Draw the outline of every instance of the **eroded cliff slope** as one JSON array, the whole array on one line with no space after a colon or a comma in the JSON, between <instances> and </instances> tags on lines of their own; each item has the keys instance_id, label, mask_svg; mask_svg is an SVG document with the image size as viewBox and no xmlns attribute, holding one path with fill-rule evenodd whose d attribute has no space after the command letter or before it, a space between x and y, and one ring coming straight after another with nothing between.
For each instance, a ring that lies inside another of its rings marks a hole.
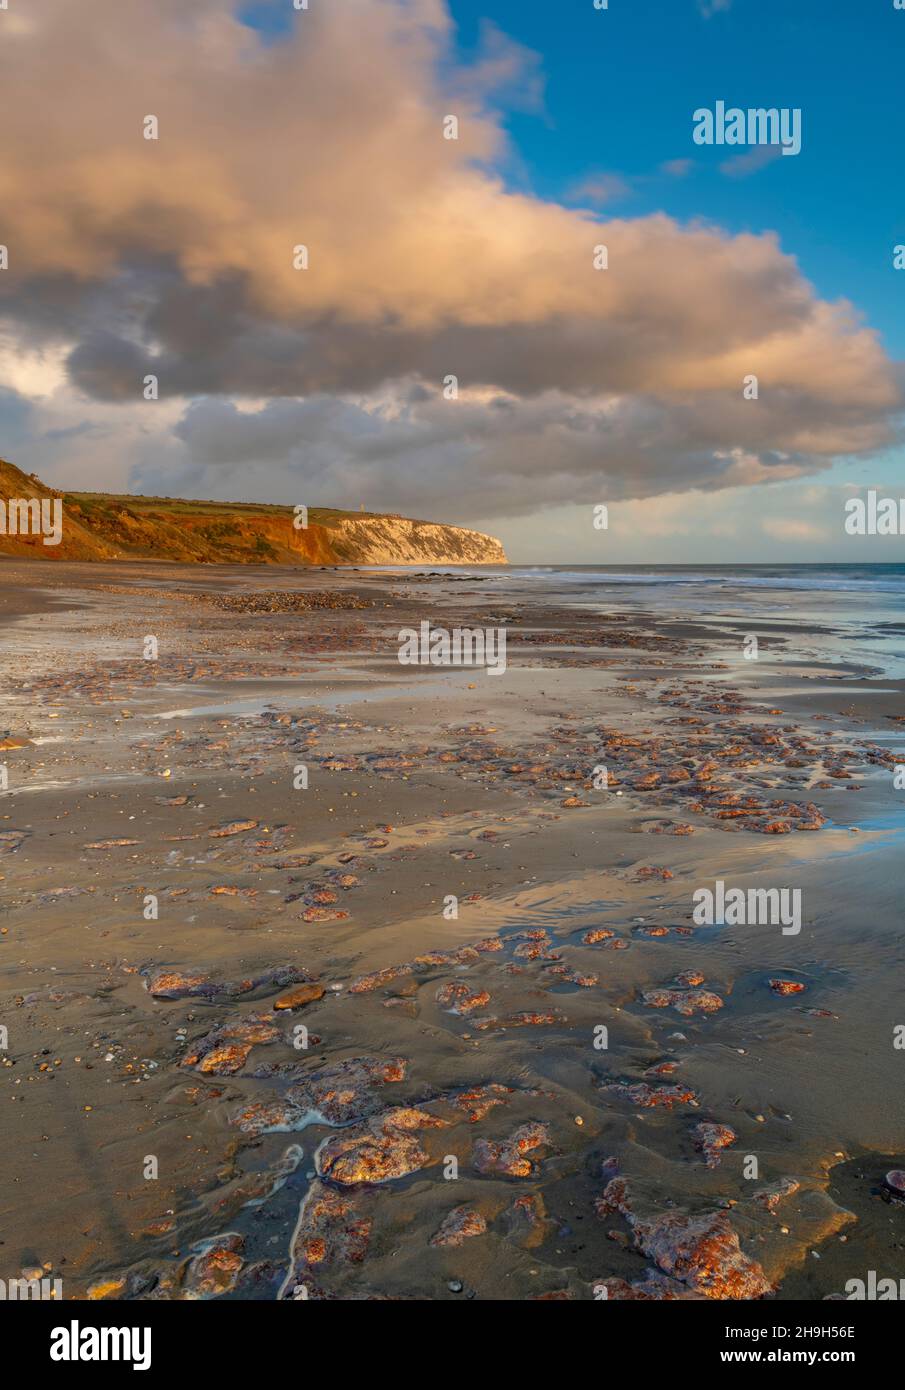
<instances>
[{"instance_id":1,"label":"eroded cliff slope","mask_svg":"<svg viewBox=\"0 0 905 1390\"><path fill-rule=\"evenodd\" d=\"M310 564L506 564L502 544L492 537L460 527L408 519L399 516L318 508L309 509L306 528L296 528L293 508L264 504L211 502L166 498L56 491L0 459L0 554L55 560L158 559L191 563ZM44 503L45 530L49 530L57 503L63 508L59 544L45 544L37 520L39 508L10 507L10 503Z\"/></svg>"}]
</instances>

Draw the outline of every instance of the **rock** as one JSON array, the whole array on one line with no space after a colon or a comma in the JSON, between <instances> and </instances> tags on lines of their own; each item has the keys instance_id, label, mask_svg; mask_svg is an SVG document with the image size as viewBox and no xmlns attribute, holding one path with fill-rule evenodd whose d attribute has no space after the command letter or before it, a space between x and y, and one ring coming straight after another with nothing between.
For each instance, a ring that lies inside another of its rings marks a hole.
<instances>
[{"instance_id":1,"label":"rock","mask_svg":"<svg viewBox=\"0 0 905 1390\"><path fill-rule=\"evenodd\" d=\"M560 959L560 952L549 950L549 944L548 940L524 942L517 947L514 952L514 958L532 961L537 959L554 960Z\"/></svg>"},{"instance_id":2,"label":"rock","mask_svg":"<svg viewBox=\"0 0 905 1390\"><path fill-rule=\"evenodd\" d=\"M451 1102L455 1107L464 1111L470 1123L475 1123L481 1120L492 1108L505 1104L513 1089L497 1083L490 1083L485 1086L481 1086L470 1089L451 1097Z\"/></svg>"},{"instance_id":3,"label":"rock","mask_svg":"<svg viewBox=\"0 0 905 1390\"><path fill-rule=\"evenodd\" d=\"M571 970L567 965L549 966L549 974L582 988L593 988L599 983L599 976L595 975L583 974L577 971Z\"/></svg>"},{"instance_id":4,"label":"rock","mask_svg":"<svg viewBox=\"0 0 905 1390\"><path fill-rule=\"evenodd\" d=\"M113 1278L92 1283L87 1290L87 1299L93 1301L104 1300L115 1297L124 1290L126 1283L125 1278Z\"/></svg>"},{"instance_id":5,"label":"rock","mask_svg":"<svg viewBox=\"0 0 905 1390\"><path fill-rule=\"evenodd\" d=\"M798 1180L790 1178L786 1178L766 1188L758 1190L754 1195L754 1200L771 1213L775 1213L778 1206L781 1201L799 1191L801 1186Z\"/></svg>"},{"instance_id":6,"label":"rock","mask_svg":"<svg viewBox=\"0 0 905 1390\"><path fill-rule=\"evenodd\" d=\"M209 828L208 834L214 838L230 837L257 828L258 820L238 820L225 823L221 826Z\"/></svg>"},{"instance_id":7,"label":"rock","mask_svg":"<svg viewBox=\"0 0 905 1390\"><path fill-rule=\"evenodd\" d=\"M429 1242L432 1247L457 1247L463 1244L466 1238L482 1235L486 1233L487 1227L484 1217L473 1208L463 1205L452 1210L443 1221L439 1229Z\"/></svg>"},{"instance_id":8,"label":"rock","mask_svg":"<svg viewBox=\"0 0 905 1390\"><path fill-rule=\"evenodd\" d=\"M146 987L151 995L156 998L173 1000L188 997L202 997L215 998L227 993L228 986L214 982L204 975L164 969L159 969L151 974L146 981Z\"/></svg>"},{"instance_id":9,"label":"rock","mask_svg":"<svg viewBox=\"0 0 905 1390\"><path fill-rule=\"evenodd\" d=\"M290 1250L292 1265L288 1284L293 1284L304 1272L336 1265L361 1263L367 1255L373 1221L357 1212L351 1195L327 1186L323 1182L313 1181L302 1203Z\"/></svg>"},{"instance_id":10,"label":"rock","mask_svg":"<svg viewBox=\"0 0 905 1390\"><path fill-rule=\"evenodd\" d=\"M361 1120L379 1109L380 1102L376 1094L377 1088L404 1080L407 1064L404 1058L381 1059L365 1056L325 1065L314 1070L287 1091L287 1098L295 1105L318 1113L326 1123L339 1126Z\"/></svg>"},{"instance_id":11,"label":"rock","mask_svg":"<svg viewBox=\"0 0 905 1390\"><path fill-rule=\"evenodd\" d=\"M422 1110L405 1106L380 1113L354 1132L328 1138L316 1154L316 1168L319 1176L344 1185L377 1184L395 1180L430 1164L431 1158L413 1135L420 1128L444 1126L445 1122Z\"/></svg>"},{"instance_id":12,"label":"rock","mask_svg":"<svg viewBox=\"0 0 905 1390\"><path fill-rule=\"evenodd\" d=\"M724 1213L709 1213L693 1216L670 1212L652 1221L632 1220L636 1247L656 1264L662 1272L712 1299L759 1299L773 1291L760 1265L742 1252L737 1236Z\"/></svg>"},{"instance_id":13,"label":"rock","mask_svg":"<svg viewBox=\"0 0 905 1390\"><path fill-rule=\"evenodd\" d=\"M401 1058L382 1059L364 1056L318 1066L302 1063L280 1063L261 1067L253 1073L257 1079L293 1082L282 1099L270 1102L254 1102L232 1116L232 1122L245 1133L255 1136L266 1133L298 1131L315 1122L339 1127L362 1121L379 1110L381 1103L376 1091L381 1085L404 1080L407 1062Z\"/></svg>"},{"instance_id":14,"label":"rock","mask_svg":"<svg viewBox=\"0 0 905 1390\"><path fill-rule=\"evenodd\" d=\"M536 1026L549 1026L567 1022L566 1017L554 1009L547 1011L527 1011L499 1017L495 1016L485 1016L473 1020L473 1026L480 1031Z\"/></svg>"},{"instance_id":15,"label":"rock","mask_svg":"<svg viewBox=\"0 0 905 1390\"><path fill-rule=\"evenodd\" d=\"M192 1045L192 1049L182 1060L181 1066L192 1067L205 1074L227 1075L236 1073L242 1069L253 1046L260 1043L271 1043L279 1037L279 1032L273 1021L265 1015L255 1015L223 1024Z\"/></svg>"},{"instance_id":16,"label":"rock","mask_svg":"<svg viewBox=\"0 0 905 1390\"><path fill-rule=\"evenodd\" d=\"M535 1149L549 1146L550 1141L546 1126L535 1121L521 1126L506 1140L499 1143L482 1139L476 1141L473 1152L473 1163L477 1171L483 1175L498 1175L522 1178L530 1176L536 1171L536 1164L524 1156Z\"/></svg>"},{"instance_id":17,"label":"rock","mask_svg":"<svg viewBox=\"0 0 905 1390\"><path fill-rule=\"evenodd\" d=\"M891 1170L885 1176L884 1182L889 1190L899 1197L905 1197L905 1170Z\"/></svg>"},{"instance_id":18,"label":"rock","mask_svg":"<svg viewBox=\"0 0 905 1390\"><path fill-rule=\"evenodd\" d=\"M439 1005L450 1013L461 1015L467 1015L471 1013L477 1008L486 1006L490 1001L490 994L486 991L473 992L465 982L453 981L442 986L437 990L436 999Z\"/></svg>"},{"instance_id":19,"label":"rock","mask_svg":"<svg viewBox=\"0 0 905 1390\"><path fill-rule=\"evenodd\" d=\"M662 1108L671 1109L678 1105L687 1105L696 1106L700 1103L697 1093L689 1088L676 1085L653 1087L643 1082L638 1083L609 1083L602 1085L600 1089L641 1108Z\"/></svg>"},{"instance_id":20,"label":"rock","mask_svg":"<svg viewBox=\"0 0 905 1390\"><path fill-rule=\"evenodd\" d=\"M195 1248L198 1252L189 1261L183 1277L184 1296L191 1299L203 1299L217 1296L230 1291L235 1285L244 1262L240 1253L244 1246L244 1237L233 1233L200 1242Z\"/></svg>"},{"instance_id":21,"label":"rock","mask_svg":"<svg viewBox=\"0 0 905 1390\"><path fill-rule=\"evenodd\" d=\"M231 1117L231 1122L243 1132L255 1138L268 1133L289 1133L303 1128L312 1120L309 1112L284 1099L267 1102L253 1102Z\"/></svg>"},{"instance_id":22,"label":"rock","mask_svg":"<svg viewBox=\"0 0 905 1390\"><path fill-rule=\"evenodd\" d=\"M176 1000L188 997L200 997L209 999L234 998L259 990L282 987L311 979L308 973L294 967L279 967L270 969L253 978L237 981L215 981L205 974L162 967L141 972L146 976L146 988L155 999Z\"/></svg>"},{"instance_id":23,"label":"rock","mask_svg":"<svg viewBox=\"0 0 905 1390\"><path fill-rule=\"evenodd\" d=\"M651 1008L662 1008L671 1007L684 1016L692 1016L697 1013L710 1014L723 1008L723 1000L711 991L699 989L688 990L664 988L644 992L641 997L644 1005Z\"/></svg>"},{"instance_id":24,"label":"rock","mask_svg":"<svg viewBox=\"0 0 905 1390\"><path fill-rule=\"evenodd\" d=\"M632 1214L629 1186L626 1178L621 1176L614 1176L608 1183L601 1197L595 1199L595 1211L598 1218L603 1219L613 1214L617 1214L630 1219Z\"/></svg>"},{"instance_id":25,"label":"rock","mask_svg":"<svg viewBox=\"0 0 905 1390\"><path fill-rule=\"evenodd\" d=\"M349 994L356 994L370 992L392 982L401 976L413 974L416 968L413 962L386 967L381 970L359 977L349 987Z\"/></svg>"},{"instance_id":26,"label":"rock","mask_svg":"<svg viewBox=\"0 0 905 1390\"><path fill-rule=\"evenodd\" d=\"M274 1002L273 1008L277 1011L298 1009L309 1003L314 1002L322 998L325 992L324 986L316 983L307 983L296 986L280 995Z\"/></svg>"},{"instance_id":27,"label":"rock","mask_svg":"<svg viewBox=\"0 0 905 1390\"><path fill-rule=\"evenodd\" d=\"M786 996L803 992L807 986L799 982L776 978L769 979L769 987L775 993L781 996Z\"/></svg>"},{"instance_id":28,"label":"rock","mask_svg":"<svg viewBox=\"0 0 905 1390\"><path fill-rule=\"evenodd\" d=\"M695 1147L702 1151L705 1156L707 1168L714 1168L719 1165L721 1151L736 1142L737 1136L730 1127L711 1122L701 1122L695 1126L693 1132Z\"/></svg>"}]
</instances>

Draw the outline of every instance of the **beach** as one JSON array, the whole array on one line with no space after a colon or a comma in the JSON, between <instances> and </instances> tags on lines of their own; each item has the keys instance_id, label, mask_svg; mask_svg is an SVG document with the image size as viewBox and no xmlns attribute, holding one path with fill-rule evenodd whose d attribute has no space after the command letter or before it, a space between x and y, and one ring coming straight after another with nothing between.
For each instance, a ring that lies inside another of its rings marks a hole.
<instances>
[{"instance_id":1,"label":"beach","mask_svg":"<svg viewBox=\"0 0 905 1390\"><path fill-rule=\"evenodd\" d=\"M0 562L0 740L8 787L0 796L0 1018L9 1036L1 1054L8 1157L0 1278L40 1270L73 1299L822 1299L843 1296L849 1280L905 1275L902 1204L885 1175L905 1167L901 1106L902 806L895 768L905 761L905 567L544 569L357 569L8 561ZM506 631L506 669L399 664L400 632L421 625Z\"/></svg>"}]
</instances>

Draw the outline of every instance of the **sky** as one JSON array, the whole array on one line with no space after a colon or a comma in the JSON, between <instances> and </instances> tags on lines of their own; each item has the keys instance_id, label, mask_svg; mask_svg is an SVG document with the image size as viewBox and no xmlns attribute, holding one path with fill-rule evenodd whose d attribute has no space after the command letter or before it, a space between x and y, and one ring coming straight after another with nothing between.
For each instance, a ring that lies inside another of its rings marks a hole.
<instances>
[{"instance_id":1,"label":"sky","mask_svg":"<svg viewBox=\"0 0 905 1390\"><path fill-rule=\"evenodd\" d=\"M905 12L890 0L571 0L322 0L231 3L227 0L12 0L0 16L0 248L0 454L58 487L386 510L492 532L515 563L851 562L905 560L901 538L845 534L845 501L868 490L904 495L905 269L895 269L895 246L905 243L905 195L899 102L905 43ZM801 152L785 156L778 144L697 144L698 114L718 107L799 112Z\"/></svg>"}]
</instances>

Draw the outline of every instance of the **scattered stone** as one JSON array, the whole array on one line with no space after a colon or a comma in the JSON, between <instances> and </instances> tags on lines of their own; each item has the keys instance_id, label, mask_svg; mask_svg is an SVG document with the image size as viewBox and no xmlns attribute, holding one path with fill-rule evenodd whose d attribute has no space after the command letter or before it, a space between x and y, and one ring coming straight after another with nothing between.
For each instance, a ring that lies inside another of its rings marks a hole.
<instances>
[{"instance_id":1,"label":"scattered stone","mask_svg":"<svg viewBox=\"0 0 905 1390\"><path fill-rule=\"evenodd\" d=\"M490 1001L490 994L486 991L473 992L464 982L454 981L441 986L436 995L437 1003L448 1012L458 1015L469 1015L477 1008L486 1006Z\"/></svg>"},{"instance_id":2,"label":"scattered stone","mask_svg":"<svg viewBox=\"0 0 905 1390\"><path fill-rule=\"evenodd\" d=\"M521 1126L506 1140L498 1143L479 1138L475 1143L473 1153L473 1162L477 1171L483 1175L497 1175L522 1178L530 1176L536 1171L536 1163L524 1156L536 1149L549 1146L550 1142L547 1128L543 1124L532 1122Z\"/></svg>"},{"instance_id":3,"label":"scattered stone","mask_svg":"<svg viewBox=\"0 0 905 1390\"><path fill-rule=\"evenodd\" d=\"M797 1179L785 1178L774 1184L754 1193L754 1200L771 1213L775 1213L780 1202L798 1192L801 1185Z\"/></svg>"},{"instance_id":4,"label":"scattered stone","mask_svg":"<svg viewBox=\"0 0 905 1390\"><path fill-rule=\"evenodd\" d=\"M244 1246L244 1238L236 1234L229 1234L200 1242L193 1248L197 1251L188 1262L183 1278L183 1297L191 1299L204 1299L218 1296L231 1291L235 1285L244 1263L241 1253Z\"/></svg>"},{"instance_id":5,"label":"scattered stone","mask_svg":"<svg viewBox=\"0 0 905 1390\"><path fill-rule=\"evenodd\" d=\"M443 1221L439 1229L429 1242L432 1247L458 1247L464 1243L465 1239L485 1234L487 1229L486 1220L480 1213L464 1204L452 1210Z\"/></svg>"},{"instance_id":6,"label":"scattered stone","mask_svg":"<svg viewBox=\"0 0 905 1390\"><path fill-rule=\"evenodd\" d=\"M887 1188L898 1197L905 1198L905 1170L891 1170L885 1176L884 1180Z\"/></svg>"},{"instance_id":7,"label":"scattered stone","mask_svg":"<svg viewBox=\"0 0 905 1390\"><path fill-rule=\"evenodd\" d=\"M123 1278L113 1278L92 1283L87 1290L87 1299L91 1301L97 1301L115 1297L125 1289L127 1281Z\"/></svg>"},{"instance_id":8,"label":"scattered stone","mask_svg":"<svg viewBox=\"0 0 905 1390\"><path fill-rule=\"evenodd\" d=\"M310 975L304 971L294 967L279 967L267 970L255 977L238 981L215 981L206 975L162 967L143 971L148 991L155 999L174 1000L190 997L200 997L213 1000L225 998L233 998L268 988L281 988L291 984L310 981Z\"/></svg>"},{"instance_id":9,"label":"scattered stone","mask_svg":"<svg viewBox=\"0 0 905 1390\"><path fill-rule=\"evenodd\" d=\"M255 820L238 820L229 822L217 827L211 827L207 833L213 838L231 837L238 834L256 829L259 823Z\"/></svg>"},{"instance_id":10,"label":"scattered stone","mask_svg":"<svg viewBox=\"0 0 905 1390\"><path fill-rule=\"evenodd\" d=\"M565 1016L554 1010L547 1011L527 1011L499 1017L493 1016L487 1016L479 1018L473 1020L473 1026L480 1031L537 1026L550 1026L567 1022Z\"/></svg>"},{"instance_id":11,"label":"scattered stone","mask_svg":"<svg viewBox=\"0 0 905 1390\"><path fill-rule=\"evenodd\" d=\"M275 1011L295 1010L320 999L325 995L325 986L314 982L300 984L280 994L274 1002L273 1007Z\"/></svg>"},{"instance_id":12,"label":"scattered stone","mask_svg":"<svg viewBox=\"0 0 905 1390\"><path fill-rule=\"evenodd\" d=\"M194 1045L190 1053L182 1059L182 1067L193 1067L204 1074L230 1075L241 1071L253 1046L260 1043L271 1043L279 1037L279 1032L273 1021L266 1015L255 1015L226 1023L215 1029Z\"/></svg>"},{"instance_id":13,"label":"scattered stone","mask_svg":"<svg viewBox=\"0 0 905 1390\"><path fill-rule=\"evenodd\" d=\"M656 1008L674 1007L683 1016L692 1016L697 1013L711 1014L723 1008L723 1000L712 991L697 989L687 990L667 988L643 992L642 1001L647 1007Z\"/></svg>"},{"instance_id":14,"label":"scattered stone","mask_svg":"<svg viewBox=\"0 0 905 1390\"><path fill-rule=\"evenodd\" d=\"M399 1107L379 1114L353 1132L327 1139L317 1152L316 1167L319 1177L345 1185L380 1184L401 1178L430 1164L431 1158L414 1136L414 1130L444 1126L446 1122L420 1109L408 1107Z\"/></svg>"},{"instance_id":15,"label":"scattered stone","mask_svg":"<svg viewBox=\"0 0 905 1390\"><path fill-rule=\"evenodd\" d=\"M292 1286L304 1272L340 1265L361 1263L367 1254L373 1222L356 1210L355 1201L347 1192L337 1190L315 1179L302 1202L290 1249L291 1271L284 1287Z\"/></svg>"},{"instance_id":16,"label":"scattered stone","mask_svg":"<svg viewBox=\"0 0 905 1390\"><path fill-rule=\"evenodd\" d=\"M490 1110L507 1102L509 1096L513 1093L511 1088L495 1083L472 1088L450 1098L453 1105L465 1112L469 1122L476 1123L485 1117Z\"/></svg>"},{"instance_id":17,"label":"scattered stone","mask_svg":"<svg viewBox=\"0 0 905 1390\"><path fill-rule=\"evenodd\" d=\"M714 1168L719 1165L722 1150L736 1142L737 1136L730 1127L707 1121L695 1125L693 1132L695 1147L702 1151L705 1156L707 1168Z\"/></svg>"},{"instance_id":18,"label":"scattered stone","mask_svg":"<svg viewBox=\"0 0 905 1390\"><path fill-rule=\"evenodd\" d=\"M706 1213L693 1216L670 1212L651 1221L632 1220L636 1247L656 1264L664 1274L713 1299L754 1299L764 1297L773 1290L761 1266L742 1252L737 1236L724 1213Z\"/></svg>"},{"instance_id":19,"label":"scattered stone","mask_svg":"<svg viewBox=\"0 0 905 1390\"><path fill-rule=\"evenodd\" d=\"M285 1095L280 1101L252 1104L233 1116L233 1121L243 1132L255 1136L265 1133L297 1131L312 1123L340 1126L354 1124L376 1113L382 1107L378 1091L383 1085L403 1081L407 1063L401 1058L382 1059L364 1056L313 1067L304 1063L280 1063L259 1068L254 1074L258 1079L292 1082Z\"/></svg>"},{"instance_id":20,"label":"scattered stone","mask_svg":"<svg viewBox=\"0 0 905 1390\"><path fill-rule=\"evenodd\" d=\"M642 1081L641 1083L609 1083L602 1085L600 1089L619 1099L623 1099L640 1108L661 1108L672 1109L677 1105L699 1106L699 1098L696 1092L689 1088L676 1085L653 1087Z\"/></svg>"}]
</instances>

